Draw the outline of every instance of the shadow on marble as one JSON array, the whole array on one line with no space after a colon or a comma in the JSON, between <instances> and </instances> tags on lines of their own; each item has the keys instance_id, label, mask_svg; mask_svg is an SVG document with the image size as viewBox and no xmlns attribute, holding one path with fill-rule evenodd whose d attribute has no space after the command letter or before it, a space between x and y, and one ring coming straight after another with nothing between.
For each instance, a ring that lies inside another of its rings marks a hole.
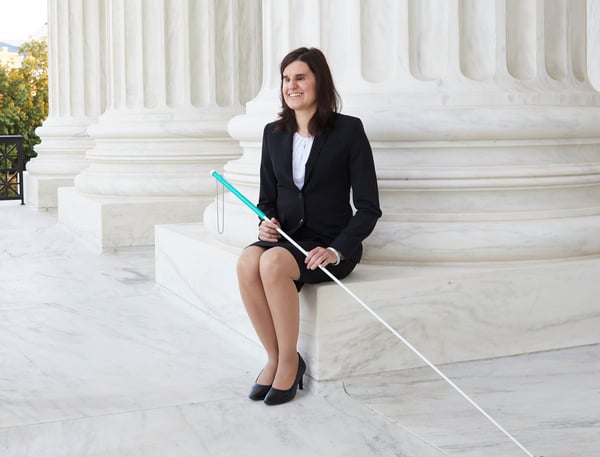
<instances>
[{"instance_id":1,"label":"shadow on marble","mask_svg":"<svg viewBox=\"0 0 600 457\"><path fill-rule=\"evenodd\" d=\"M600 383L600 344L585 347L443 366L441 370L503 427L537 457L594 457L600 454ZM435 443L450 456L471 457L505 457L525 455L517 446L435 373L431 369L423 368L344 380L345 389L351 397L423 438Z\"/></svg>"}]
</instances>

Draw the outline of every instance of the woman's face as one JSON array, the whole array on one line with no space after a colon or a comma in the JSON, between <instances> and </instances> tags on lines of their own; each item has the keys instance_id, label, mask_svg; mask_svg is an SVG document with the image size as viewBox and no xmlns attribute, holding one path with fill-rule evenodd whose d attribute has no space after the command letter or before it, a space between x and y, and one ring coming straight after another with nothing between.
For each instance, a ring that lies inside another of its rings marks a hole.
<instances>
[{"instance_id":1,"label":"woman's face","mask_svg":"<svg viewBox=\"0 0 600 457\"><path fill-rule=\"evenodd\" d=\"M316 85L316 79L314 74L306 63L302 61L295 61L286 66L283 72L282 91L284 100L288 107L296 112L305 111L314 113L317 108Z\"/></svg>"}]
</instances>

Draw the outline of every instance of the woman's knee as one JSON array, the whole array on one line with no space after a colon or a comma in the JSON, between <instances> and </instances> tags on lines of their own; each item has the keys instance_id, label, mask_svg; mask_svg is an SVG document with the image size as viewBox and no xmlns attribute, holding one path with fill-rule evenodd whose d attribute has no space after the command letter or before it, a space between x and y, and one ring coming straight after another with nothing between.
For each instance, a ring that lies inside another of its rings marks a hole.
<instances>
[{"instance_id":1,"label":"woman's knee","mask_svg":"<svg viewBox=\"0 0 600 457\"><path fill-rule=\"evenodd\" d=\"M246 280L255 281L259 275L260 256L264 251L263 249L256 247L248 247L243 250L238 259L236 267L237 275L240 281Z\"/></svg>"},{"instance_id":2,"label":"woman's knee","mask_svg":"<svg viewBox=\"0 0 600 457\"><path fill-rule=\"evenodd\" d=\"M283 248L271 248L264 253L260 258L259 270L261 278L263 281L275 280L279 278L291 279L293 280L298 279L300 273L295 259L289 251Z\"/></svg>"}]
</instances>

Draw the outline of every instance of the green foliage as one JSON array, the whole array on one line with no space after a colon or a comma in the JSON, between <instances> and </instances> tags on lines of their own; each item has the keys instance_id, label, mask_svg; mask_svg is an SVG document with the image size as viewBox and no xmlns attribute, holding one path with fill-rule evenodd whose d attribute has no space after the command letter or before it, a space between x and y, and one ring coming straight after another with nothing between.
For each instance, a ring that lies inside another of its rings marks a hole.
<instances>
[{"instance_id":1,"label":"green foliage","mask_svg":"<svg viewBox=\"0 0 600 457\"><path fill-rule=\"evenodd\" d=\"M0 67L0 135L23 135L23 149L26 161L30 158L35 156L34 146L41 141L35 133L35 129L46 119L48 112L48 84L47 61L47 45L45 41L32 40L20 46L19 51L24 57L20 68L7 69Z\"/></svg>"}]
</instances>

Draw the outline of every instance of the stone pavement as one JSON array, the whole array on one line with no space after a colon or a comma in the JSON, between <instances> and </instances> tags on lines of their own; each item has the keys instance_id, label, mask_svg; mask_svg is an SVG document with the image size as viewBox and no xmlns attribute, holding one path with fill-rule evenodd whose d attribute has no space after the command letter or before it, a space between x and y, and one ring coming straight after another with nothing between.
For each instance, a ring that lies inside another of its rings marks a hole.
<instances>
[{"instance_id":1,"label":"stone pavement","mask_svg":"<svg viewBox=\"0 0 600 457\"><path fill-rule=\"evenodd\" d=\"M0 457L91 457L280 456L514 457L526 455L427 367L340 380L319 387L318 394L305 390L291 403L271 408L245 397L262 363L250 341L214 321L193 305L158 287L154 280L154 249L134 248L99 255L82 244L69 230L57 223L55 214L40 212L13 202L0 202ZM600 346L594 345L541 353L442 366L442 370L537 457L600 457Z\"/></svg>"}]
</instances>

